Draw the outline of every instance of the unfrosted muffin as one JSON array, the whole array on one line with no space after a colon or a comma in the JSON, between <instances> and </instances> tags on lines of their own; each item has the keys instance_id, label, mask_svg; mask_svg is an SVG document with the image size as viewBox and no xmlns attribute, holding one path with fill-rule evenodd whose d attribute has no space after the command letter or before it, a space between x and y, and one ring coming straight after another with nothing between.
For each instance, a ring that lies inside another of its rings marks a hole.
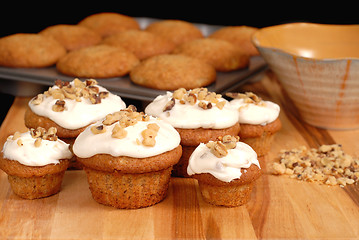
<instances>
[{"instance_id":1,"label":"unfrosted muffin","mask_svg":"<svg viewBox=\"0 0 359 240\"><path fill-rule=\"evenodd\" d=\"M205 143L211 140L217 139L217 137L227 135L238 135L240 128L238 121L238 111L234 110L229 104L227 100L220 95L210 91L206 88L197 88L187 91L182 88L172 92L168 92L155 98L145 109L145 113L151 115L158 117L170 123L179 133L181 137L181 144L183 149L183 153L179 163L174 166L173 175L179 177L188 177L187 172L188 159L194 149L201 143Z\"/></svg>"},{"instance_id":2,"label":"unfrosted muffin","mask_svg":"<svg viewBox=\"0 0 359 240\"><path fill-rule=\"evenodd\" d=\"M138 85L154 89L165 90L171 91L180 88L190 89L200 87L208 86L216 80L216 72L213 66L210 65L205 62L195 58L183 55L171 54L160 54L160 55L149 57L133 68L130 73L130 80L134 83Z\"/></svg>"},{"instance_id":3,"label":"unfrosted muffin","mask_svg":"<svg viewBox=\"0 0 359 240\"><path fill-rule=\"evenodd\" d=\"M161 54L166 54L172 52L175 46L172 42L167 39L147 31L139 30L127 30L122 32L109 36L103 39L102 44L106 44L106 45L123 47L131 52L140 60L145 59L149 57Z\"/></svg>"},{"instance_id":4,"label":"unfrosted muffin","mask_svg":"<svg viewBox=\"0 0 359 240\"><path fill-rule=\"evenodd\" d=\"M192 177L198 180L198 182L202 197L207 202L214 205L229 207L235 207L245 204L249 201L254 183L261 175L261 168L255 152L249 145L238 141L238 137L227 135L220 138L215 141L211 141L206 144L202 143L196 148L189 159L188 174Z\"/></svg>"},{"instance_id":5,"label":"unfrosted muffin","mask_svg":"<svg viewBox=\"0 0 359 240\"><path fill-rule=\"evenodd\" d=\"M28 33L17 33L0 38L0 66L11 67L31 68L35 68L48 67L54 65L62 57L66 54L66 50L60 43L53 39L49 37L38 34Z\"/></svg>"},{"instance_id":6,"label":"unfrosted muffin","mask_svg":"<svg viewBox=\"0 0 359 240\"><path fill-rule=\"evenodd\" d=\"M252 37L254 33L258 30L258 28L249 26L241 25L239 26L229 26L223 27L210 34L208 37L211 38L219 39L227 41L233 44L237 47L239 48L250 56L255 56L259 55L259 53L252 41Z\"/></svg>"},{"instance_id":7,"label":"unfrosted muffin","mask_svg":"<svg viewBox=\"0 0 359 240\"><path fill-rule=\"evenodd\" d=\"M104 119L86 128L76 139L73 148L73 150L78 159L84 166L87 176L90 190L94 200L102 204L112 206L118 208L139 208L151 206L163 200L166 196L171 174L172 166L177 163L181 155L180 137L176 130L169 124L162 120L137 112L134 106L131 105L126 109L120 111L109 115Z\"/></svg>"},{"instance_id":8,"label":"unfrosted muffin","mask_svg":"<svg viewBox=\"0 0 359 240\"><path fill-rule=\"evenodd\" d=\"M59 81L55 81L55 85L51 87L43 93L39 94L28 102L28 108L25 113L25 127L32 128L42 127L46 129L54 126L57 130L57 136L64 141L72 145L75 138L89 125L103 118L108 114L125 108L127 104L118 96L113 94L106 89L100 86L96 80L90 79L83 81L76 79L70 82ZM70 166L78 169L77 162L73 161Z\"/></svg>"},{"instance_id":9,"label":"unfrosted muffin","mask_svg":"<svg viewBox=\"0 0 359 240\"><path fill-rule=\"evenodd\" d=\"M118 13L114 12L99 12L101 13L96 13L88 16L81 20L77 25L83 26L89 28L104 37L123 31L130 29L140 29L139 23L133 17Z\"/></svg>"},{"instance_id":10,"label":"unfrosted muffin","mask_svg":"<svg viewBox=\"0 0 359 240\"><path fill-rule=\"evenodd\" d=\"M56 64L56 69L61 73L65 75L81 78L106 78L121 77L128 74L134 66L135 66L139 63L139 59L131 52L123 48L110 46L108 45L100 44L98 45L90 46L71 51L64 56L60 58Z\"/></svg>"},{"instance_id":11,"label":"unfrosted muffin","mask_svg":"<svg viewBox=\"0 0 359 240\"><path fill-rule=\"evenodd\" d=\"M7 173L10 185L14 193L19 196L26 199L34 199L46 197L58 193L60 190L64 174L69 164L69 160L72 156L69 145L57 138L56 133L56 129L52 128L47 131L41 127L36 129L31 129L25 133L16 132L8 138L3 147L0 157L0 169Z\"/></svg>"},{"instance_id":12,"label":"unfrosted muffin","mask_svg":"<svg viewBox=\"0 0 359 240\"><path fill-rule=\"evenodd\" d=\"M234 45L226 41L218 39L210 38L202 38L186 42L178 46L174 49L173 54L181 54L197 58L209 64L214 67L216 71L227 72L245 68L249 65L249 55L240 49L235 47Z\"/></svg>"},{"instance_id":13,"label":"unfrosted muffin","mask_svg":"<svg viewBox=\"0 0 359 240\"><path fill-rule=\"evenodd\" d=\"M203 38L204 36L200 29L194 24L183 20L175 19L167 19L153 22L148 25L145 30L163 37L168 39L174 43L177 46L183 43L196 39Z\"/></svg>"},{"instance_id":14,"label":"unfrosted muffin","mask_svg":"<svg viewBox=\"0 0 359 240\"><path fill-rule=\"evenodd\" d=\"M99 34L95 32L88 28L81 26L77 25L63 24L54 25L47 27L38 33L45 36L51 37L57 41L66 48L67 51L70 51L86 47L95 45L101 42L102 38Z\"/></svg>"},{"instance_id":15,"label":"unfrosted muffin","mask_svg":"<svg viewBox=\"0 0 359 240\"><path fill-rule=\"evenodd\" d=\"M235 98L229 102L234 108L238 110L239 116L238 120L241 126L241 131L239 134L240 140L248 144L257 152L258 156L264 156L269 152L275 135L281 128L281 122L279 118L280 109L279 105L270 101L265 101L252 92L247 92L245 93L227 93L228 96Z\"/></svg>"}]
</instances>

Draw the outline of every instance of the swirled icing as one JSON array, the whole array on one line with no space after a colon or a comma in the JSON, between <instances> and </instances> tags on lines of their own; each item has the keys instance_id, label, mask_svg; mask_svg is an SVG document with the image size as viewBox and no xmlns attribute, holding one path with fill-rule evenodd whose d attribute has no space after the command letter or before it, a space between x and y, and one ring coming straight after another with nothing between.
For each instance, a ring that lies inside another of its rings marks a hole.
<instances>
[{"instance_id":1,"label":"swirled icing","mask_svg":"<svg viewBox=\"0 0 359 240\"><path fill-rule=\"evenodd\" d=\"M231 107L226 99L220 97L219 101L224 101L225 103L224 107L221 109L214 105L211 109L203 109L196 104L192 105L188 103L181 104L179 99L175 99L175 104L171 110L167 111L163 111L165 106L173 97L173 92L167 92L166 94L157 96L145 109L145 113L151 115L156 116L168 122L176 128L192 129L199 128L207 128L218 129L227 128L232 126L238 122L238 112ZM208 100L203 102L208 103Z\"/></svg>"},{"instance_id":2,"label":"swirled icing","mask_svg":"<svg viewBox=\"0 0 359 240\"><path fill-rule=\"evenodd\" d=\"M177 147L180 142L180 137L177 131L168 123L154 117L150 117L149 121L139 121L134 125L124 128L127 133L126 137L119 139L111 137L112 131L116 123L103 127L107 130L103 133L95 134L91 131L91 127L103 125L101 120L89 126L77 137L73 146L73 150L75 155L81 158L87 158L99 154L108 154L112 156L125 156L139 158L151 157L171 150ZM156 123L159 127L157 135L155 138L156 144L152 147L146 146L140 143L143 139L141 133L150 123Z\"/></svg>"},{"instance_id":3,"label":"swirled icing","mask_svg":"<svg viewBox=\"0 0 359 240\"><path fill-rule=\"evenodd\" d=\"M229 182L235 179L239 179L242 174L241 170L244 168L249 168L253 163L259 167L260 167L256 152L248 145L242 142L237 142L236 147L228 150L228 154L223 157L216 157L204 143L201 143L194 151L190 157L187 172L190 175L205 173L211 174L218 179L225 182Z\"/></svg>"},{"instance_id":4,"label":"swirled icing","mask_svg":"<svg viewBox=\"0 0 359 240\"><path fill-rule=\"evenodd\" d=\"M49 118L60 126L69 129L77 129L88 125L100 119L104 118L108 114L123 109L127 106L122 99L118 96L111 93L106 89L98 85L94 85L102 92L109 92L108 97L101 100L101 103L97 104L92 104L90 100L82 97L80 102L74 99L64 98L66 110L59 112L53 111L52 107L57 100L51 96L45 97L41 103L37 105L32 104L32 99L28 104L30 108L35 114ZM54 89L58 88L56 85L52 87ZM69 84L74 85L74 80Z\"/></svg>"},{"instance_id":5,"label":"swirled icing","mask_svg":"<svg viewBox=\"0 0 359 240\"><path fill-rule=\"evenodd\" d=\"M259 103L248 103L243 99L234 99L229 102L234 108L238 110L239 115L238 116L238 122L244 124L265 125L272 122L277 119L279 115L280 109L279 105L269 101L263 101L263 100Z\"/></svg>"},{"instance_id":6,"label":"swirled icing","mask_svg":"<svg viewBox=\"0 0 359 240\"><path fill-rule=\"evenodd\" d=\"M26 133L21 133L20 137L14 140L11 135L4 144L2 151L4 158L11 160L15 160L24 165L29 166L44 166L50 164L58 164L60 159L69 159L73 156L69 148L69 144L66 143L59 139L55 141L46 140L42 140L40 146L36 147L34 143L35 139L31 136L30 132L24 132Z\"/></svg>"}]
</instances>

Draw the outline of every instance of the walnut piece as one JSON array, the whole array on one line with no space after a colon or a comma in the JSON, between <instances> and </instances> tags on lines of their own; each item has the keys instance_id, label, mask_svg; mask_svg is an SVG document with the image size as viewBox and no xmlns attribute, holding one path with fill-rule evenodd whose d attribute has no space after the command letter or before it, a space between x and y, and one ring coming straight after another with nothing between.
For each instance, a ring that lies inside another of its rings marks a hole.
<instances>
[{"instance_id":1,"label":"walnut piece","mask_svg":"<svg viewBox=\"0 0 359 240\"><path fill-rule=\"evenodd\" d=\"M113 129L112 131L112 135L110 135L114 138L122 139L126 137L127 136L127 132L124 128L119 125L121 124L116 124Z\"/></svg>"},{"instance_id":2,"label":"walnut piece","mask_svg":"<svg viewBox=\"0 0 359 240\"><path fill-rule=\"evenodd\" d=\"M52 105L52 110L56 112L61 112L65 110L65 101L63 100L57 100L53 106Z\"/></svg>"},{"instance_id":3,"label":"walnut piece","mask_svg":"<svg viewBox=\"0 0 359 240\"><path fill-rule=\"evenodd\" d=\"M222 137L218 137L216 141L211 141L206 144L206 145L210 150L212 154L219 158L226 156L228 154L228 150L230 149L234 149L236 147L238 140L239 142L239 137L237 136L226 135Z\"/></svg>"},{"instance_id":4,"label":"walnut piece","mask_svg":"<svg viewBox=\"0 0 359 240\"><path fill-rule=\"evenodd\" d=\"M44 98L44 94L37 94L39 95L35 96L31 102L31 103L35 105L39 105L41 102L42 104L42 102Z\"/></svg>"},{"instance_id":5,"label":"walnut piece","mask_svg":"<svg viewBox=\"0 0 359 240\"><path fill-rule=\"evenodd\" d=\"M92 133L96 134L100 134L106 132L106 127L105 129L104 125L98 125L96 126L97 125L91 127L91 129Z\"/></svg>"},{"instance_id":6,"label":"walnut piece","mask_svg":"<svg viewBox=\"0 0 359 240\"><path fill-rule=\"evenodd\" d=\"M235 93L230 92L226 93L226 96L230 97L234 99L244 99L244 102L247 103L253 103L258 104L263 101L262 100L262 99L252 92L239 93Z\"/></svg>"},{"instance_id":7,"label":"walnut piece","mask_svg":"<svg viewBox=\"0 0 359 240\"><path fill-rule=\"evenodd\" d=\"M188 91L184 88L180 88L174 91L172 95L173 98L166 104L163 110L163 112L170 111L173 107L175 104L175 99L176 101L177 99L180 104L185 104L187 103L191 105L196 105L196 104L201 108L205 110L210 109L216 104L219 109L223 109L224 105L225 105L226 101L219 101L222 96L221 94L216 94L215 92L211 92L206 88L200 87L202 88L196 88Z\"/></svg>"},{"instance_id":8,"label":"walnut piece","mask_svg":"<svg viewBox=\"0 0 359 240\"><path fill-rule=\"evenodd\" d=\"M163 112L170 111L175 105L175 100L174 98L170 98L172 99L168 102L166 104L163 109Z\"/></svg>"},{"instance_id":9,"label":"walnut piece","mask_svg":"<svg viewBox=\"0 0 359 240\"><path fill-rule=\"evenodd\" d=\"M142 138L143 136L142 144L145 146L151 147L155 146L156 143L155 138L156 137L160 127L156 124L154 123L152 124L148 124L146 129L141 132Z\"/></svg>"}]
</instances>

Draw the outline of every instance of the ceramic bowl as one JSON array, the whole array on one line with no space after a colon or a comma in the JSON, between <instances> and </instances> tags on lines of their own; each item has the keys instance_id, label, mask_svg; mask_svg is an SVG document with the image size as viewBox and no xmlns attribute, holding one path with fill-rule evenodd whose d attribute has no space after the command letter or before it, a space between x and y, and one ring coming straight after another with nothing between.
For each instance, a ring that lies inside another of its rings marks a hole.
<instances>
[{"instance_id":1,"label":"ceramic bowl","mask_svg":"<svg viewBox=\"0 0 359 240\"><path fill-rule=\"evenodd\" d=\"M352 129L359 128L359 25L341 25L306 23L289 23L262 28L253 35L253 42L268 65L276 75L283 88L298 110L303 120L308 123L317 127L328 129Z\"/></svg>"}]
</instances>

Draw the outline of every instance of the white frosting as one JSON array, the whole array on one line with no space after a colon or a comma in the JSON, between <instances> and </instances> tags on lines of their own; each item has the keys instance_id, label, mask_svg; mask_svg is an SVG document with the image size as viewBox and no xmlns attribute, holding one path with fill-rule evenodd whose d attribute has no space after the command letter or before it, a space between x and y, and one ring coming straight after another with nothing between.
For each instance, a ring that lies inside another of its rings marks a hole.
<instances>
[{"instance_id":1,"label":"white frosting","mask_svg":"<svg viewBox=\"0 0 359 240\"><path fill-rule=\"evenodd\" d=\"M242 142L237 142L236 148L227 150L228 154L225 156L220 158L216 157L204 143L202 143L196 148L192 154L189 159L189 164L186 172L190 175L205 173L211 174L218 179L225 182L229 182L234 179L238 179L242 176L241 169L245 168L249 168L253 163L259 167L260 167L256 152L248 145Z\"/></svg>"},{"instance_id":2,"label":"white frosting","mask_svg":"<svg viewBox=\"0 0 359 240\"><path fill-rule=\"evenodd\" d=\"M127 132L127 136L125 138L119 139L111 137L112 131L116 123L108 126L103 126L106 128L106 132L98 134L92 134L91 127L95 125L101 125L102 121L100 121L87 127L76 139L73 148L74 154L82 158L87 158L99 154L109 154L113 156L125 156L139 158L143 158L153 156L172 150L178 146L180 142L180 137L177 131L169 124L152 116L149 121L138 121L135 125L124 128ZM141 132L146 129L148 124L155 123L160 127L156 137L155 138L156 144L152 148L138 143L141 143L143 139Z\"/></svg>"},{"instance_id":3,"label":"white frosting","mask_svg":"<svg viewBox=\"0 0 359 240\"><path fill-rule=\"evenodd\" d=\"M66 108L63 112L56 112L52 110L52 106L58 101L51 96L43 98L45 99L38 105L32 104L30 100L29 106L34 113L41 116L47 117L62 127L69 129L77 129L88 125L95 122L100 119L104 118L108 114L125 108L126 106L122 99L118 96L109 92L109 96L101 100L101 104L92 104L89 99L81 98L80 102L75 100L67 99L69 98L64 99ZM108 90L98 85L94 85L98 87L101 92L108 92ZM53 89L59 88L57 86L53 86ZM73 86L74 81L70 82Z\"/></svg>"},{"instance_id":4,"label":"white frosting","mask_svg":"<svg viewBox=\"0 0 359 240\"><path fill-rule=\"evenodd\" d=\"M66 143L59 139L56 141L42 140L39 147L35 147L35 139L31 136L30 132L25 132L20 135L20 137L14 140L10 136L5 143L2 150L4 158L11 160L15 160L24 165L29 166L44 166L50 164L58 164L60 159L69 159L73 156L69 148L69 144ZM21 138L22 146L18 146L18 140Z\"/></svg>"},{"instance_id":5,"label":"white frosting","mask_svg":"<svg viewBox=\"0 0 359 240\"><path fill-rule=\"evenodd\" d=\"M238 122L238 112L231 107L226 99L220 97L219 101L225 101L226 103L222 109L220 109L213 104L213 108L205 110L198 106L198 104L192 105L188 103L182 104L176 98L174 107L169 111L164 112L163 110L165 106L172 98L172 92L167 92L167 94L158 96L145 108L145 113L151 115L156 116L168 122L176 128L192 129L199 128L209 128L218 129L227 128L232 126ZM207 103L207 101L203 101Z\"/></svg>"},{"instance_id":6,"label":"white frosting","mask_svg":"<svg viewBox=\"0 0 359 240\"><path fill-rule=\"evenodd\" d=\"M238 110L239 114L239 118L238 119L239 123L246 124L256 124L265 125L272 122L277 119L279 115L280 109L279 105L269 101L261 101L260 104L249 103L245 103L243 99L234 99L229 102L234 108Z\"/></svg>"}]
</instances>

